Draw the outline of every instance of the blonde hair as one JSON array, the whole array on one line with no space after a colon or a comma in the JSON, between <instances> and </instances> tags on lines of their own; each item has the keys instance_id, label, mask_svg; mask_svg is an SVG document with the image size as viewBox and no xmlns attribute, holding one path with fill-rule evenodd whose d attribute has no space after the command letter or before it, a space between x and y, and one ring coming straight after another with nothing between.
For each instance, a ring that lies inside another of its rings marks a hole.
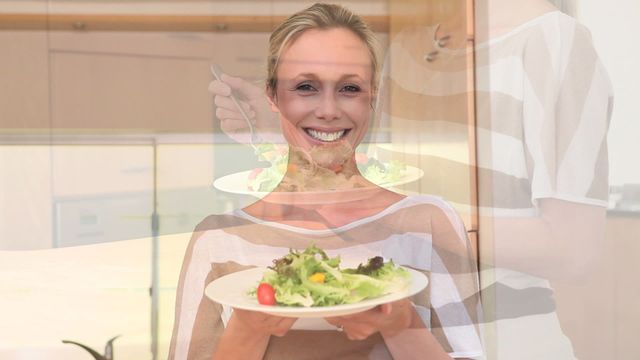
<instances>
[{"instance_id":1,"label":"blonde hair","mask_svg":"<svg viewBox=\"0 0 640 360\"><path fill-rule=\"evenodd\" d=\"M367 46L372 64L372 88L375 94L378 74L378 44L374 33L360 17L341 5L317 3L292 15L277 27L270 35L266 85L268 93L275 95L277 80L276 76L279 57L284 49L306 30L313 29L324 29L343 28L349 30L359 37Z\"/></svg>"}]
</instances>

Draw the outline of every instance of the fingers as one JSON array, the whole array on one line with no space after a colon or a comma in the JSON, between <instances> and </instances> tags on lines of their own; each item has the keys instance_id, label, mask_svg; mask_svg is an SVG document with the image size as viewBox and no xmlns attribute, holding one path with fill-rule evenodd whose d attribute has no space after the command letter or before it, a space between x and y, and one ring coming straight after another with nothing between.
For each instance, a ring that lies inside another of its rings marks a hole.
<instances>
[{"instance_id":1,"label":"fingers","mask_svg":"<svg viewBox=\"0 0 640 360\"><path fill-rule=\"evenodd\" d=\"M234 310L234 316L243 323L247 330L249 331L281 337L286 335L298 318L293 318L274 316L259 312L235 309Z\"/></svg>"},{"instance_id":2,"label":"fingers","mask_svg":"<svg viewBox=\"0 0 640 360\"><path fill-rule=\"evenodd\" d=\"M230 135L242 132L248 134L249 130L245 120L233 119L225 119L221 121L220 126L224 133Z\"/></svg>"},{"instance_id":3,"label":"fingers","mask_svg":"<svg viewBox=\"0 0 640 360\"><path fill-rule=\"evenodd\" d=\"M390 315L393 309L392 303L386 303L379 306L380 312L380 313L384 315Z\"/></svg>"},{"instance_id":4,"label":"fingers","mask_svg":"<svg viewBox=\"0 0 640 360\"><path fill-rule=\"evenodd\" d=\"M367 325L356 322L346 317L332 317L330 318L325 318L325 322L326 321L337 328L341 328L342 331L349 340L363 340L367 338L376 331L375 328Z\"/></svg>"},{"instance_id":5,"label":"fingers","mask_svg":"<svg viewBox=\"0 0 640 360\"><path fill-rule=\"evenodd\" d=\"M297 319L295 318L280 318L278 322L274 328L272 335L279 337L286 335L286 334L291 328Z\"/></svg>"},{"instance_id":6,"label":"fingers","mask_svg":"<svg viewBox=\"0 0 640 360\"><path fill-rule=\"evenodd\" d=\"M391 313L391 303L380 305L369 310L341 317L343 321L366 323L376 322L380 320L381 316L385 316Z\"/></svg>"},{"instance_id":7,"label":"fingers","mask_svg":"<svg viewBox=\"0 0 640 360\"><path fill-rule=\"evenodd\" d=\"M394 307L393 303L388 303L360 313L338 317L326 318L325 320L330 324L337 327L342 327L344 332L348 339L353 340L363 340L375 333L384 331L387 327L389 322L394 320L392 314Z\"/></svg>"},{"instance_id":8,"label":"fingers","mask_svg":"<svg viewBox=\"0 0 640 360\"><path fill-rule=\"evenodd\" d=\"M367 339L371 335L376 332L376 331L372 329L358 328L352 328L344 326L344 332L348 339L354 341L359 341Z\"/></svg>"},{"instance_id":9,"label":"fingers","mask_svg":"<svg viewBox=\"0 0 640 360\"><path fill-rule=\"evenodd\" d=\"M217 79L210 83L208 89L214 95L215 113L216 118L220 120L221 128L225 134L240 143L251 143L252 137L246 136L251 127L247 124L242 112L247 116L256 132L265 131L271 133L279 133L279 122L277 117L269 103L265 93L264 88L259 87L250 82L243 79L230 76L226 74L222 74L219 80ZM238 95L232 98L232 94ZM242 111L237 107L241 107Z\"/></svg>"},{"instance_id":10,"label":"fingers","mask_svg":"<svg viewBox=\"0 0 640 360\"><path fill-rule=\"evenodd\" d=\"M338 327L341 325L339 321L342 318L340 317L327 317L329 318L325 318L325 322L326 321L330 324L334 326Z\"/></svg>"},{"instance_id":11,"label":"fingers","mask_svg":"<svg viewBox=\"0 0 640 360\"><path fill-rule=\"evenodd\" d=\"M236 104L230 97L226 96L216 95L214 98L214 103L218 109L224 109L232 113L237 113L236 117L237 116L241 116ZM238 101L238 102L244 111L248 116L256 116L251 106L247 103L243 101Z\"/></svg>"},{"instance_id":12,"label":"fingers","mask_svg":"<svg viewBox=\"0 0 640 360\"><path fill-rule=\"evenodd\" d=\"M367 338L377 332L379 331L374 325L362 323L352 322L345 322L344 324L338 325L342 327L342 331L349 340L363 340Z\"/></svg>"},{"instance_id":13,"label":"fingers","mask_svg":"<svg viewBox=\"0 0 640 360\"><path fill-rule=\"evenodd\" d=\"M235 91L237 91L245 97L251 99L264 96L264 89L250 82L238 77L233 77L226 74L222 74L221 80L227 84Z\"/></svg>"},{"instance_id":14,"label":"fingers","mask_svg":"<svg viewBox=\"0 0 640 360\"><path fill-rule=\"evenodd\" d=\"M208 91L215 95L229 96L232 90L237 92L244 97L250 99L256 98L264 96L264 90L250 82L238 77L233 77L226 74L221 74L221 80L214 80L209 84Z\"/></svg>"},{"instance_id":15,"label":"fingers","mask_svg":"<svg viewBox=\"0 0 640 360\"><path fill-rule=\"evenodd\" d=\"M246 120L239 111L235 110L231 110L218 107L216 110L215 114L218 119L223 120L229 119L236 120L241 120L245 123L245 127L247 127ZM255 114L252 110L248 112L245 112L250 121L255 118Z\"/></svg>"},{"instance_id":16,"label":"fingers","mask_svg":"<svg viewBox=\"0 0 640 360\"><path fill-rule=\"evenodd\" d=\"M350 340L364 340L373 334L378 331L376 324L370 321L369 315L365 315L362 313L340 317L326 318L326 321L337 328L341 328L346 337Z\"/></svg>"},{"instance_id":17,"label":"fingers","mask_svg":"<svg viewBox=\"0 0 640 360\"><path fill-rule=\"evenodd\" d=\"M377 307L369 310L353 314L342 316L326 318L325 319L327 322L335 326L357 323L360 324L365 324L370 323L376 320L376 314L380 312Z\"/></svg>"},{"instance_id":18,"label":"fingers","mask_svg":"<svg viewBox=\"0 0 640 360\"><path fill-rule=\"evenodd\" d=\"M231 90L230 86L223 82L218 80L214 80L209 84L208 89L208 91L214 95L219 96L229 96L231 92Z\"/></svg>"}]
</instances>

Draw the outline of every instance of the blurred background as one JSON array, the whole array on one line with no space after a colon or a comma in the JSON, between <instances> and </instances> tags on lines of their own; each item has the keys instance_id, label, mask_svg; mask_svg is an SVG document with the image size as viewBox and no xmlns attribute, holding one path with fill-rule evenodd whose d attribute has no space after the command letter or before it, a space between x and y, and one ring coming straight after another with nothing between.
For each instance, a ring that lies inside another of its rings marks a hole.
<instances>
[{"instance_id":1,"label":"blurred background","mask_svg":"<svg viewBox=\"0 0 640 360\"><path fill-rule=\"evenodd\" d=\"M67 338L101 349L110 337L122 335L115 343L115 359L166 359L172 328L176 285L184 252L193 229L204 217L247 205L259 195L247 187L246 172L265 166L248 146L238 144L220 131L212 96L206 89L211 80L210 63L218 64L224 71L263 86L269 33L280 20L314 2L286 0L129 0L0 0L0 359L87 359L88 353L60 341ZM590 29L595 47L614 87L615 107L609 129L609 189L604 259L607 272L580 285L609 294L608 302L599 304L601 342L588 358L635 359L640 353L640 344L635 339L640 319L637 258L640 254L640 167L635 157L640 151L640 130L635 101L638 91L640 52L632 40L640 10L640 3L633 0L557 1L553 4ZM420 129L393 115L379 119L375 141L361 150L384 161L396 160L422 172L406 173L407 179L388 185L401 192L438 194L454 204L462 215L478 258L482 262L482 246L491 246L490 234L479 228L476 159L475 61L472 50L464 59L466 74L460 79L465 95L454 111L465 119L455 127L424 123ZM351 0L339 2L366 18L378 35L388 65L399 55L389 43L406 28L434 25L456 17L459 31L472 48L479 17L490 16L474 7L473 0ZM390 107L412 106L393 87L381 95ZM440 111L443 116L454 109L445 105ZM442 159L452 159L461 166L453 167ZM579 323L562 325L580 327Z\"/></svg>"}]
</instances>

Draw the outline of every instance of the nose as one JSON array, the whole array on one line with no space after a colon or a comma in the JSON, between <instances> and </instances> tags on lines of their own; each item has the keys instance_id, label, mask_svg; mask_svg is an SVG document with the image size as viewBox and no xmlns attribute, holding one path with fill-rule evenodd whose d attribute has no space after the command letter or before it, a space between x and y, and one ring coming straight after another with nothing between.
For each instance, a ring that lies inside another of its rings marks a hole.
<instances>
[{"instance_id":1,"label":"nose","mask_svg":"<svg viewBox=\"0 0 640 360\"><path fill-rule=\"evenodd\" d=\"M337 100L334 93L325 93L320 99L319 103L317 105L315 112L316 117L323 120L330 121L335 120L340 118L341 111Z\"/></svg>"}]
</instances>

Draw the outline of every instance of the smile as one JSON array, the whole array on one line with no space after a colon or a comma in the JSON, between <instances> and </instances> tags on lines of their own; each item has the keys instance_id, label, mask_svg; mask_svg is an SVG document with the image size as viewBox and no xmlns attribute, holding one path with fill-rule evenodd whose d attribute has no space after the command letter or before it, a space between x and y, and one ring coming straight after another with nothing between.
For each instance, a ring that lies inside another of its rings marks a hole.
<instances>
[{"instance_id":1,"label":"smile","mask_svg":"<svg viewBox=\"0 0 640 360\"><path fill-rule=\"evenodd\" d=\"M324 132L309 128L304 128L305 132L314 139L324 142L333 142L338 140L345 136L348 133L350 129L344 129L339 131L333 132Z\"/></svg>"}]
</instances>

